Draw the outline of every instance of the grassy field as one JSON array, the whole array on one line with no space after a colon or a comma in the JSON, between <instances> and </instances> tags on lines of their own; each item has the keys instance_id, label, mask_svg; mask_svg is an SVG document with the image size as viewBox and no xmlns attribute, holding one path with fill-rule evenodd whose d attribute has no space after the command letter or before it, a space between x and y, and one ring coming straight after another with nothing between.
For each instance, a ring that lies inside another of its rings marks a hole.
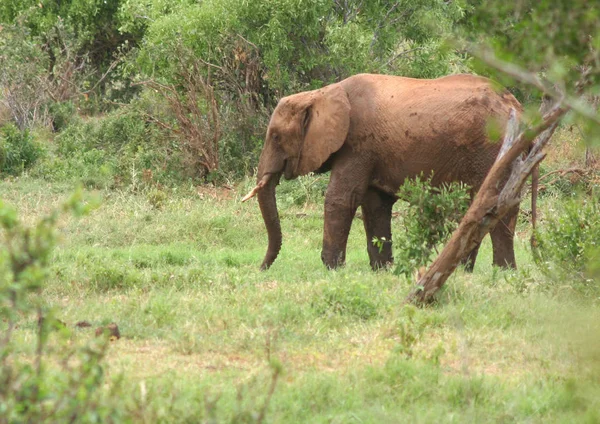
<instances>
[{"instance_id":1,"label":"grassy field","mask_svg":"<svg viewBox=\"0 0 600 424\"><path fill-rule=\"evenodd\" d=\"M256 202L240 203L238 199L250 183L231 189L195 188L171 190L158 202L152 192L97 192L103 204L89 216L82 219L64 217L60 223L61 240L43 296L69 327L82 320L92 323L92 329L77 329L74 337L85 341L93 337L95 327L116 321L123 336L108 349L108 388L122 377L121 419L139 422L258 422L273 383L277 383L265 413L265 422L600 422L600 298L587 298L571 288L571 281L551 281L534 266L528 247L528 224L522 220L516 245L519 271L504 271L491 267L491 244L486 239L473 275L458 271L451 278L436 305L422 309L401 304L413 282L386 272L370 272L361 220L355 219L348 245L347 266L338 271L327 271L320 261L322 230L322 202L317 198L307 204L294 205L306 182L284 183L280 203L284 243L280 256L268 272L257 270L266 247L266 235ZM16 207L25 221L30 223L63 201L74 187L23 178L0 184L0 198ZM23 321L17 334L26 354L34 337L34 319ZM542 198L542 213L551 205L558 199Z\"/></svg>"}]
</instances>

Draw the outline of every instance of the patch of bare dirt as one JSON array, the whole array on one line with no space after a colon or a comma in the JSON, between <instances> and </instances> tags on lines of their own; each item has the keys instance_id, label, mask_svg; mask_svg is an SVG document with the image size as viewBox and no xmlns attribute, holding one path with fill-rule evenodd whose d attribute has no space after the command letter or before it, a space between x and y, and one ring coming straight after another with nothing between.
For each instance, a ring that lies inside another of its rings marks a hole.
<instances>
[{"instance_id":1,"label":"patch of bare dirt","mask_svg":"<svg viewBox=\"0 0 600 424\"><path fill-rule=\"evenodd\" d=\"M228 186L222 186L218 187L210 185L202 185L196 187L196 191L200 199L221 200L231 200L235 195L235 191L232 187Z\"/></svg>"}]
</instances>

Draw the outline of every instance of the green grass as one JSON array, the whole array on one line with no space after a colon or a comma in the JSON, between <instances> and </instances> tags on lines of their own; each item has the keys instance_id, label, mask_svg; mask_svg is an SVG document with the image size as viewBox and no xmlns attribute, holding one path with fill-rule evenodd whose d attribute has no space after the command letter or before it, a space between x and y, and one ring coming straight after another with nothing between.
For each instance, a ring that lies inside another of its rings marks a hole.
<instances>
[{"instance_id":1,"label":"green grass","mask_svg":"<svg viewBox=\"0 0 600 424\"><path fill-rule=\"evenodd\" d=\"M521 222L516 245L519 271L504 271L492 267L490 239L484 242L474 274L456 271L435 305L421 309L401 304L413 282L386 272L370 272L361 220L355 219L348 244L347 266L338 271L326 271L320 260L322 233L322 202L294 202L292 181L280 188L287 196L280 209L284 241L280 256L268 272L258 271L266 246L266 234L255 200L241 205L238 199L248 184L234 191L190 188L167 192L167 197L157 209L148 193L97 192L103 199L101 207L84 219L62 218L61 237L43 296L69 327L84 319L94 325L91 329L78 329L74 336L83 340L93 337L95 327L116 321L123 337L110 345L107 368L108 386L122 384L122 396L115 401L125 422L199 422L214 418L216 422L251 422L257 418L268 393L273 376L280 363L282 371L266 414L266 422L394 422L600 422L600 297L585 297L568 281L549 281L533 264L528 247L528 224ZM66 198L73 187L24 178L1 183L0 197L16 207L25 221L30 223ZM35 322L25 316L17 332L24 354L32 351ZM558 199L543 197L541 208L557 207Z\"/></svg>"}]
</instances>

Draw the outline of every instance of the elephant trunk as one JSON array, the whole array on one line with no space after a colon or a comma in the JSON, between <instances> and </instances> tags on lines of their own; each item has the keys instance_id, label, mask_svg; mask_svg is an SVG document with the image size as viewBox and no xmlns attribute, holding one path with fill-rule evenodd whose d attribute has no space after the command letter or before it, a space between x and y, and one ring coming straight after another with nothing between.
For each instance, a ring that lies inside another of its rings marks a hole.
<instances>
[{"instance_id":1,"label":"elephant trunk","mask_svg":"<svg viewBox=\"0 0 600 424\"><path fill-rule=\"evenodd\" d=\"M268 234L268 248L264 259L261 266L261 270L267 270L277 257L281 247L282 241L282 235L279 217L276 202L275 189L280 180L281 172L274 174L269 174L259 179L259 183L264 182L262 188L257 192L258 201L261 212Z\"/></svg>"}]
</instances>

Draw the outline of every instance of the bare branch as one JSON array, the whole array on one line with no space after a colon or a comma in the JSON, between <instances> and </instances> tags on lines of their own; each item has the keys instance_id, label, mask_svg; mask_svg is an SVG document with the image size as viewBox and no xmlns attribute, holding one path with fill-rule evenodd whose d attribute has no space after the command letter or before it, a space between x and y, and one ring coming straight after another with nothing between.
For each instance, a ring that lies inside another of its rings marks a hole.
<instances>
[{"instance_id":1,"label":"bare branch","mask_svg":"<svg viewBox=\"0 0 600 424\"><path fill-rule=\"evenodd\" d=\"M372 40L370 46L370 50L372 50L374 46L378 39L380 30L385 26L392 24L388 20L389 16L397 9L400 4L400 1L396 1L388 10L385 15L380 21L377 27L374 32ZM394 22L398 21L398 20L407 15L407 13L411 10L407 10L399 17L394 20Z\"/></svg>"},{"instance_id":2,"label":"bare branch","mask_svg":"<svg viewBox=\"0 0 600 424\"><path fill-rule=\"evenodd\" d=\"M513 146L519 134L519 124L516 115L515 109L511 109L508 120L506 132L504 137L504 141L498 154L498 159L502 158Z\"/></svg>"},{"instance_id":3,"label":"bare branch","mask_svg":"<svg viewBox=\"0 0 600 424\"><path fill-rule=\"evenodd\" d=\"M541 181L552 175L556 174L560 174L560 176L563 176L569 173L575 173L583 175L584 174L588 172L584 168L575 168L561 169L552 171L545 174L538 179Z\"/></svg>"},{"instance_id":4,"label":"bare branch","mask_svg":"<svg viewBox=\"0 0 600 424\"><path fill-rule=\"evenodd\" d=\"M87 94L93 92L104 80L112 71L117 65L117 64L121 62L121 58L117 58L110 64L108 69L106 71L91 89L88 90L81 93L82 94Z\"/></svg>"},{"instance_id":5,"label":"bare branch","mask_svg":"<svg viewBox=\"0 0 600 424\"><path fill-rule=\"evenodd\" d=\"M259 48L253 43L245 38L240 34L236 34L237 36L248 44L249 44L255 48L257 50L259 50Z\"/></svg>"}]
</instances>

